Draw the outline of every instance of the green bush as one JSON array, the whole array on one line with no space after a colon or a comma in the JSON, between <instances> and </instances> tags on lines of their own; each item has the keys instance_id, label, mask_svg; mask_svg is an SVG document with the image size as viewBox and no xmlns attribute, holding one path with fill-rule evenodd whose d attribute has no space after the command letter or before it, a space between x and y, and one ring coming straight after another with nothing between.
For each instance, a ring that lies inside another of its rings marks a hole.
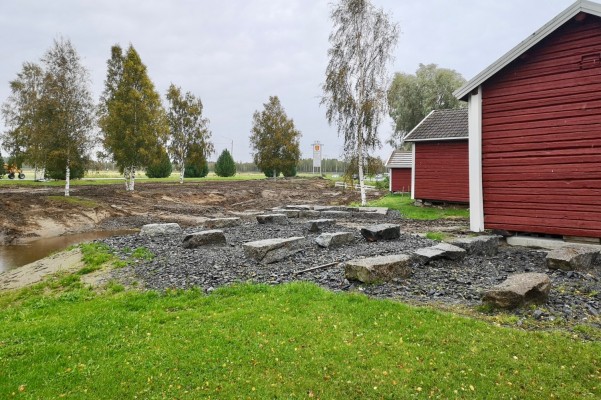
<instances>
[{"instance_id":1,"label":"green bush","mask_svg":"<svg viewBox=\"0 0 601 400\"><path fill-rule=\"evenodd\" d=\"M4 167L4 161L2 156L0 153L0 178L2 178L6 173L6 171Z\"/></svg>"},{"instance_id":2,"label":"green bush","mask_svg":"<svg viewBox=\"0 0 601 400\"><path fill-rule=\"evenodd\" d=\"M376 181L375 186L376 188L381 189L389 189L390 186L388 185L390 184L389 177L385 177L382 181Z\"/></svg>"},{"instance_id":3,"label":"green bush","mask_svg":"<svg viewBox=\"0 0 601 400\"><path fill-rule=\"evenodd\" d=\"M171 162L167 153L163 149L159 157L155 158L147 167L145 173L147 177L152 178L165 178L170 176L172 172L172 166Z\"/></svg>"},{"instance_id":4,"label":"green bush","mask_svg":"<svg viewBox=\"0 0 601 400\"><path fill-rule=\"evenodd\" d=\"M49 154L45 168L45 174L48 178L56 180L66 180L66 158L62 152L63 151L54 151ZM87 169L86 167L88 160L84 157L78 157L70 160L70 179L82 179Z\"/></svg>"},{"instance_id":5,"label":"green bush","mask_svg":"<svg viewBox=\"0 0 601 400\"><path fill-rule=\"evenodd\" d=\"M208 163L205 159L201 164L196 164L186 165L184 173L184 177L195 178L200 178L208 176L209 168Z\"/></svg>"},{"instance_id":6,"label":"green bush","mask_svg":"<svg viewBox=\"0 0 601 400\"><path fill-rule=\"evenodd\" d=\"M269 168L262 171L265 175L266 177L270 178L274 177L274 170ZM278 177L280 174L280 172L276 170L276 172L275 176Z\"/></svg>"},{"instance_id":7,"label":"green bush","mask_svg":"<svg viewBox=\"0 0 601 400\"><path fill-rule=\"evenodd\" d=\"M297 175L297 172L296 165L292 165L292 166L284 168L282 171L283 176L286 177L293 177Z\"/></svg>"},{"instance_id":8,"label":"green bush","mask_svg":"<svg viewBox=\"0 0 601 400\"><path fill-rule=\"evenodd\" d=\"M227 149L225 148L217 160L215 166L215 172L218 176L223 177L230 177L236 175L236 166L233 158Z\"/></svg>"}]
</instances>

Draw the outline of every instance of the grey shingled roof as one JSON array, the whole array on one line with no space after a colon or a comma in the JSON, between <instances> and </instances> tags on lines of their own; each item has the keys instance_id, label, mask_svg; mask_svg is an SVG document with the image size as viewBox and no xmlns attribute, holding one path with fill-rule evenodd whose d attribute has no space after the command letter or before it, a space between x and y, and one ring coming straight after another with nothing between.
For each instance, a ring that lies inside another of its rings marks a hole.
<instances>
[{"instance_id":1,"label":"grey shingled roof","mask_svg":"<svg viewBox=\"0 0 601 400\"><path fill-rule=\"evenodd\" d=\"M419 123L408 135L405 140L408 141L438 140L468 139L468 108L460 108L462 109L440 110L434 110Z\"/></svg>"},{"instance_id":2,"label":"grey shingled roof","mask_svg":"<svg viewBox=\"0 0 601 400\"><path fill-rule=\"evenodd\" d=\"M412 168L412 152L410 151L398 150L394 150L385 165L388 168Z\"/></svg>"}]
</instances>

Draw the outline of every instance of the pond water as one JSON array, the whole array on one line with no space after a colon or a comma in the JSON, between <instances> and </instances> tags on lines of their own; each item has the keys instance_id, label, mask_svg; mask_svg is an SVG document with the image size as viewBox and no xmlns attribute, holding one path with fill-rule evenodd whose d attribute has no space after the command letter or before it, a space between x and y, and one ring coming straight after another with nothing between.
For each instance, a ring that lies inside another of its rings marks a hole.
<instances>
[{"instance_id":1,"label":"pond water","mask_svg":"<svg viewBox=\"0 0 601 400\"><path fill-rule=\"evenodd\" d=\"M97 231L40 239L21 244L0 246L0 273L6 271L25 265L43 258L54 252L63 250L69 246L80 243L113 236L120 236L134 233L136 231L130 230L114 230L110 231Z\"/></svg>"}]
</instances>

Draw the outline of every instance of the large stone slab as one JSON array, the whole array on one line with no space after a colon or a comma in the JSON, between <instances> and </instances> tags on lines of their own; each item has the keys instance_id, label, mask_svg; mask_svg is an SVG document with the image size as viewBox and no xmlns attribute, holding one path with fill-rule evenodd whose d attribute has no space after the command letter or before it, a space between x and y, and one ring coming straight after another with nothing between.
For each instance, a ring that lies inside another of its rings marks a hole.
<instances>
[{"instance_id":1,"label":"large stone slab","mask_svg":"<svg viewBox=\"0 0 601 400\"><path fill-rule=\"evenodd\" d=\"M314 240L319 246L327 248L339 246L352 243L356 240L352 232L335 232L333 233L323 233Z\"/></svg>"},{"instance_id":2,"label":"large stone slab","mask_svg":"<svg viewBox=\"0 0 601 400\"><path fill-rule=\"evenodd\" d=\"M214 218L208 219L203 223L203 227L209 229L218 229L227 227L238 226L241 224L241 218L237 217L227 217L223 218Z\"/></svg>"},{"instance_id":3,"label":"large stone slab","mask_svg":"<svg viewBox=\"0 0 601 400\"><path fill-rule=\"evenodd\" d=\"M271 211L275 214L283 214L287 216L289 218L298 218L300 213L300 210L290 209L274 209Z\"/></svg>"},{"instance_id":4,"label":"large stone slab","mask_svg":"<svg viewBox=\"0 0 601 400\"><path fill-rule=\"evenodd\" d=\"M258 223L261 224L287 224L288 222L288 217L284 214L263 214L261 215L257 215L256 218Z\"/></svg>"},{"instance_id":5,"label":"large stone slab","mask_svg":"<svg viewBox=\"0 0 601 400\"><path fill-rule=\"evenodd\" d=\"M302 210L311 210L312 208L312 206L308 205L287 205L283 208L287 209Z\"/></svg>"},{"instance_id":6,"label":"large stone slab","mask_svg":"<svg viewBox=\"0 0 601 400\"><path fill-rule=\"evenodd\" d=\"M587 270L591 269L599 256L599 250L595 248L575 245L569 245L550 251L546 257L547 266L549 269L576 270Z\"/></svg>"},{"instance_id":7,"label":"large stone slab","mask_svg":"<svg viewBox=\"0 0 601 400\"><path fill-rule=\"evenodd\" d=\"M352 213L348 211L328 210L324 211L321 211L321 216L324 218L337 218L339 219L344 218L348 218L352 216Z\"/></svg>"},{"instance_id":8,"label":"large stone slab","mask_svg":"<svg viewBox=\"0 0 601 400\"><path fill-rule=\"evenodd\" d=\"M421 248L413 252L415 256L421 263L425 264L433 260L440 259L458 260L464 257L467 252L462 248L443 242L433 246L425 248Z\"/></svg>"},{"instance_id":9,"label":"large stone slab","mask_svg":"<svg viewBox=\"0 0 601 400\"><path fill-rule=\"evenodd\" d=\"M290 237L292 238L278 239L269 239L245 243L243 246L244 251L247 256L266 264L272 263L283 259L301 250L304 237Z\"/></svg>"},{"instance_id":10,"label":"large stone slab","mask_svg":"<svg viewBox=\"0 0 601 400\"><path fill-rule=\"evenodd\" d=\"M388 208L380 207L359 207L357 211L353 212L354 215L360 218L365 219L375 219L373 220L382 219L386 219L388 212Z\"/></svg>"},{"instance_id":11,"label":"large stone slab","mask_svg":"<svg viewBox=\"0 0 601 400\"><path fill-rule=\"evenodd\" d=\"M380 240L391 240L396 239L400 237L400 226L393 224L378 224L376 225L369 226L361 229L361 233L364 238L369 242L374 242Z\"/></svg>"},{"instance_id":12,"label":"large stone slab","mask_svg":"<svg viewBox=\"0 0 601 400\"><path fill-rule=\"evenodd\" d=\"M226 239L223 231L219 230L207 230L193 233L186 236L183 240L182 245L184 248L191 249L209 245L221 245L226 244Z\"/></svg>"},{"instance_id":13,"label":"large stone slab","mask_svg":"<svg viewBox=\"0 0 601 400\"><path fill-rule=\"evenodd\" d=\"M509 309L532 303L541 304L546 303L551 287L551 282L549 278L546 274L538 273L523 273L509 276L505 281L485 292L482 299L484 302L489 303L497 307Z\"/></svg>"},{"instance_id":14,"label":"large stone slab","mask_svg":"<svg viewBox=\"0 0 601 400\"><path fill-rule=\"evenodd\" d=\"M321 216L321 212L320 211L310 210L300 210L299 215L300 218L318 218Z\"/></svg>"},{"instance_id":15,"label":"large stone slab","mask_svg":"<svg viewBox=\"0 0 601 400\"><path fill-rule=\"evenodd\" d=\"M331 226L335 224L335 220L331 219L316 219L318 220L313 220L309 221L306 223L306 227L309 232L319 232L326 227L327 227Z\"/></svg>"},{"instance_id":16,"label":"large stone slab","mask_svg":"<svg viewBox=\"0 0 601 400\"><path fill-rule=\"evenodd\" d=\"M400 254L350 260L345 263L345 277L350 280L355 280L366 283L375 283L385 281L389 281L395 278L405 278L411 275L412 271L411 267L413 260L412 256L404 254Z\"/></svg>"},{"instance_id":17,"label":"large stone slab","mask_svg":"<svg viewBox=\"0 0 601 400\"><path fill-rule=\"evenodd\" d=\"M178 235L182 233L182 230L179 224L175 223L166 223L162 224L149 224L142 226L139 235L148 237L163 236L174 235Z\"/></svg>"},{"instance_id":18,"label":"large stone slab","mask_svg":"<svg viewBox=\"0 0 601 400\"><path fill-rule=\"evenodd\" d=\"M455 239L450 242L452 245L460 247L466 250L467 254L474 255L495 256L498 252L499 240L499 236L493 235L495 236L480 236L460 238Z\"/></svg>"}]
</instances>

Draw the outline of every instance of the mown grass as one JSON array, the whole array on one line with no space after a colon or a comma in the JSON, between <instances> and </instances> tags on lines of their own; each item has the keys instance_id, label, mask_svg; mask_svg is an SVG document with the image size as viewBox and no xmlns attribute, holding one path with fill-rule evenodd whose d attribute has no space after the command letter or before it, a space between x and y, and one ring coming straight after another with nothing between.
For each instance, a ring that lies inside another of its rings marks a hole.
<instances>
[{"instance_id":1,"label":"mown grass","mask_svg":"<svg viewBox=\"0 0 601 400\"><path fill-rule=\"evenodd\" d=\"M293 398L352 399L454 398L473 399L508 398L530 399L553 398L599 398L601 394L601 343L581 342L561 334L528 332L497 327L486 323L424 308L415 308L394 302L373 300L357 294L333 294L306 282L271 287L260 285L241 285L220 289L208 296L194 290L162 293L124 291L120 285L113 285L112 290L97 292L83 287L77 281L63 278L60 283L0 295L0 398L11 398L14 394L26 398L141 398L216 399L245 398L260 399Z\"/></svg>"},{"instance_id":2,"label":"mown grass","mask_svg":"<svg viewBox=\"0 0 601 400\"><path fill-rule=\"evenodd\" d=\"M405 217L410 219L425 220L432 220L446 218L469 218L469 209L451 206L443 207L420 207L413 205L414 201L408 195L394 194L388 194L383 197L369 202L367 205L377 207L387 207L390 209L397 210Z\"/></svg>"}]
</instances>

